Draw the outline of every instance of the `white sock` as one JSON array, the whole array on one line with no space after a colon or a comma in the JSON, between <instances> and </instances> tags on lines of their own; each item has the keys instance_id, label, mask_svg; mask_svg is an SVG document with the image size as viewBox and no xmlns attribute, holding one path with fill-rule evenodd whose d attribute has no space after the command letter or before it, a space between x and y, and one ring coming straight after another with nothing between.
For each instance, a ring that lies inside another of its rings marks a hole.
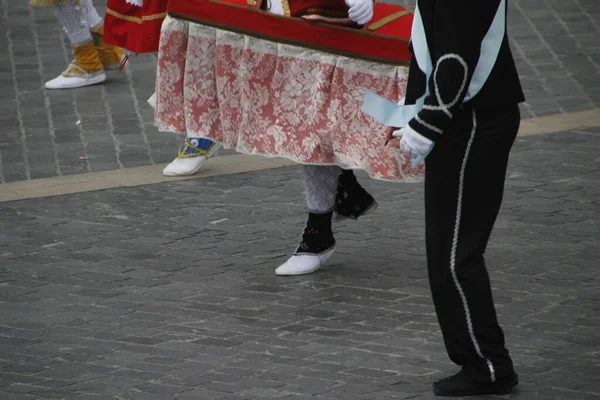
<instances>
[{"instance_id":1,"label":"white sock","mask_svg":"<svg viewBox=\"0 0 600 400\"><path fill-rule=\"evenodd\" d=\"M92 0L79 0L79 3L83 10L83 12L86 17L87 23L90 30L94 31L98 29L102 26L103 22L103 18L99 15L92 2Z\"/></svg>"},{"instance_id":2,"label":"white sock","mask_svg":"<svg viewBox=\"0 0 600 400\"><path fill-rule=\"evenodd\" d=\"M326 212L334 209L338 182L339 177L342 172L342 168L335 166L300 165L301 173L301 177L305 190L307 206L310 211L321 212Z\"/></svg>"},{"instance_id":3,"label":"white sock","mask_svg":"<svg viewBox=\"0 0 600 400\"><path fill-rule=\"evenodd\" d=\"M65 33L69 39L72 46L76 46L84 44L92 40L91 29L101 23L102 19L98 14L90 0L81 0L78 4L70 0L56 7L56 14L63 27Z\"/></svg>"}]
</instances>

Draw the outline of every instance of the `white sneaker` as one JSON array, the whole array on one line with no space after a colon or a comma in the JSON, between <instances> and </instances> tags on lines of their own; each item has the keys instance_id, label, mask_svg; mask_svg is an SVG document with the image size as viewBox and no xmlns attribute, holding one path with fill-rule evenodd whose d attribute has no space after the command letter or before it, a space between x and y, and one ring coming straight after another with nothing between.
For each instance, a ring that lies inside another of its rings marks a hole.
<instances>
[{"instance_id":1,"label":"white sneaker","mask_svg":"<svg viewBox=\"0 0 600 400\"><path fill-rule=\"evenodd\" d=\"M284 276L308 274L315 272L320 269L325 262L332 256L335 251L336 246L334 246L321 254L294 254L283 264L275 270L276 275Z\"/></svg>"},{"instance_id":2,"label":"white sneaker","mask_svg":"<svg viewBox=\"0 0 600 400\"><path fill-rule=\"evenodd\" d=\"M192 175L199 171L205 163L207 159L215 155L219 150L221 145L215 142L205 155L188 157L178 157L164 168L163 175L168 176L187 176Z\"/></svg>"},{"instance_id":3,"label":"white sneaker","mask_svg":"<svg viewBox=\"0 0 600 400\"><path fill-rule=\"evenodd\" d=\"M45 83L45 89L68 89L88 86L106 82L106 76L103 70L97 72L91 73L86 72L76 64L72 63L61 75Z\"/></svg>"}]
</instances>

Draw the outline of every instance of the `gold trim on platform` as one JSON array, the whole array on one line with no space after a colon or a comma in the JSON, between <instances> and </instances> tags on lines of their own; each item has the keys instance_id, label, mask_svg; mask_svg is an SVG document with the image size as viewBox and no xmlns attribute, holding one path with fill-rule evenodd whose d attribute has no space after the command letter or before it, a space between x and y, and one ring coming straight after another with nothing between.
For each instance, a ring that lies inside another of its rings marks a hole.
<instances>
[{"instance_id":1,"label":"gold trim on platform","mask_svg":"<svg viewBox=\"0 0 600 400\"><path fill-rule=\"evenodd\" d=\"M374 22L367 27L368 30L376 30L389 23L406 15L410 14L414 14L414 10L412 9L406 9L389 15Z\"/></svg>"},{"instance_id":2,"label":"gold trim on platform","mask_svg":"<svg viewBox=\"0 0 600 400\"><path fill-rule=\"evenodd\" d=\"M298 15L295 17L302 17L306 16L315 15L331 18L342 19L349 19L347 10L343 10L331 9L323 7L310 7L305 9L303 15Z\"/></svg>"},{"instance_id":3,"label":"gold trim on platform","mask_svg":"<svg viewBox=\"0 0 600 400\"><path fill-rule=\"evenodd\" d=\"M282 2L282 7L284 12L284 16L291 17L291 14L289 2L288 0L281 0Z\"/></svg>"},{"instance_id":4,"label":"gold trim on platform","mask_svg":"<svg viewBox=\"0 0 600 400\"><path fill-rule=\"evenodd\" d=\"M255 9L262 9L263 0L246 0L247 4Z\"/></svg>"},{"instance_id":5,"label":"gold trim on platform","mask_svg":"<svg viewBox=\"0 0 600 400\"><path fill-rule=\"evenodd\" d=\"M30 4L35 7L51 7L56 6L63 5L68 2L66 1L68 0L30 0ZM75 4L79 3L79 0L72 0Z\"/></svg>"},{"instance_id":6,"label":"gold trim on platform","mask_svg":"<svg viewBox=\"0 0 600 400\"><path fill-rule=\"evenodd\" d=\"M256 32L241 28L236 28L232 26L225 24L173 12L168 12L171 17L221 29L279 43L325 52L325 53L338 55L350 58L377 62L390 65L401 66L409 66L410 60L397 60L384 57L363 55L348 51L343 50L339 50L329 47L311 43L307 43L294 39L283 38L272 34ZM405 38L393 37L381 35L383 37L395 41L408 42L409 40ZM355 30L357 34L372 35L362 30ZM345 28L341 25L333 24L328 25L334 28ZM280 16L275 16L281 18L287 18ZM299 20L304 21L300 18Z\"/></svg>"},{"instance_id":7,"label":"gold trim on platform","mask_svg":"<svg viewBox=\"0 0 600 400\"><path fill-rule=\"evenodd\" d=\"M288 39L275 34L257 32L243 28L239 28L223 23L179 13L177 12L169 11L168 15L175 19L179 19L228 31L251 36L257 38L279 43L320 51L350 58L381 63L389 65L402 66L409 66L411 60L400 60L377 56L363 55L344 50L340 50L327 46L323 46L313 43L306 43L296 39ZM395 41L404 42L409 42L408 38L395 37L383 35L379 35L380 37ZM346 30L351 29L338 24L325 24L330 28L336 30ZM373 35L365 30L352 29L356 34L367 35ZM281 18L288 19L288 17L273 14L269 14L274 18ZM249 10L245 6L231 5L229 6ZM297 18L292 17L290 19L305 22L302 18ZM316 25L321 23L315 22Z\"/></svg>"},{"instance_id":8,"label":"gold trim on platform","mask_svg":"<svg viewBox=\"0 0 600 400\"><path fill-rule=\"evenodd\" d=\"M142 18L133 17L121 14L111 9L107 9L105 13L115 17L119 19L140 24L147 21L155 20L159 19L163 19L167 16L167 12L145 16L141 17Z\"/></svg>"}]
</instances>

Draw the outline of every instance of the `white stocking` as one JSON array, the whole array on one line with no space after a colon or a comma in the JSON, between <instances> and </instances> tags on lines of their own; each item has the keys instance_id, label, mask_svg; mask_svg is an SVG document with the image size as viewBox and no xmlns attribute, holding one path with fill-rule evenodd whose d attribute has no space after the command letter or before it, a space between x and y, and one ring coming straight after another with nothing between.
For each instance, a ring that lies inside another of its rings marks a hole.
<instances>
[{"instance_id":1,"label":"white stocking","mask_svg":"<svg viewBox=\"0 0 600 400\"><path fill-rule=\"evenodd\" d=\"M102 26L103 22L103 18L99 15L92 2L92 0L79 0L79 4L83 9L83 15L85 15L89 29L93 31L97 30Z\"/></svg>"},{"instance_id":2,"label":"white stocking","mask_svg":"<svg viewBox=\"0 0 600 400\"><path fill-rule=\"evenodd\" d=\"M72 2L74 0L70 0L56 7L56 13L72 46L78 46L86 43L92 40L91 30L98 27L101 23L102 19L98 14L90 0L81 0L77 3Z\"/></svg>"},{"instance_id":3,"label":"white stocking","mask_svg":"<svg viewBox=\"0 0 600 400\"><path fill-rule=\"evenodd\" d=\"M328 166L300 165L301 173L301 178L305 189L305 193L308 210L320 213L330 211L334 208L337 191L338 179L343 170L337 166Z\"/></svg>"}]
</instances>

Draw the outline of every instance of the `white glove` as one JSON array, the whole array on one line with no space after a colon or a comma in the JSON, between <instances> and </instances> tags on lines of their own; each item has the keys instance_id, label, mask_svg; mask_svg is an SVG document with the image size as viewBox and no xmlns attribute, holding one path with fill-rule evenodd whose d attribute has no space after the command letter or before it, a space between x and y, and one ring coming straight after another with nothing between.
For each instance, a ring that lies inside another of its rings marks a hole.
<instances>
[{"instance_id":1,"label":"white glove","mask_svg":"<svg viewBox=\"0 0 600 400\"><path fill-rule=\"evenodd\" d=\"M421 135L409 126L404 127L404 128L397 130L392 133L392 137L401 138L400 143L400 150L406 155L414 159L418 157L419 155L424 156L428 153L433 143L431 140Z\"/></svg>"},{"instance_id":2,"label":"white glove","mask_svg":"<svg viewBox=\"0 0 600 400\"><path fill-rule=\"evenodd\" d=\"M345 0L346 5L349 7L348 15L349 19L356 23L360 25L364 25L372 19L373 15L373 0Z\"/></svg>"},{"instance_id":3,"label":"white glove","mask_svg":"<svg viewBox=\"0 0 600 400\"><path fill-rule=\"evenodd\" d=\"M138 7L142 7L143 5L143 0L125 0L126 2L127 3Z\"/></svg>"}]
</instances>

